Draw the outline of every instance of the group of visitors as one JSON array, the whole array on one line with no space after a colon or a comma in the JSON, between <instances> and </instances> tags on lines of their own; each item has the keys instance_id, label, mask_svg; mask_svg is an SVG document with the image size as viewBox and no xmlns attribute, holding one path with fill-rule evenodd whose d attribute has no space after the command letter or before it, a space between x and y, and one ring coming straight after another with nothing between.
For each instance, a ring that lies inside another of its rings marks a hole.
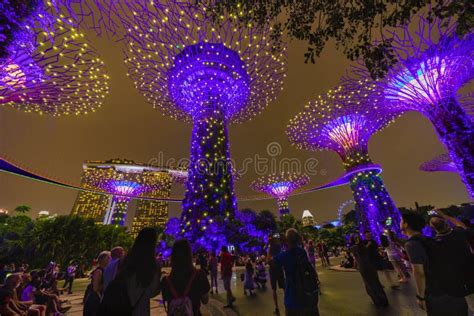
<instances>
[{"instance_id":1,"label":"group of visitors","mask_svg":"<svg viewBox=\"0 0 474 316\"><path fill-rule=\"evenodd\" d=\"M71 307L68 301L60 299L60 290L57 285L58 271L59 267L52 261L46 269L28 272L28 267L23 265L19 270L11 269L4 279L3 284L0 289L0 315L11 316L35 315L36 316L53 315L58 316L67 312Z\"/></svg>"},{"instance_id":2,"label":"group of visitors","mask_svg":"<svg viewBox=\"0 0 474 316\"><path fill-rule=\"evenodd\" d=\"M202 254L193 257L191 246L187 240L177 240L172 247L170 262L171 269L170 273L163 272L155 253L157 235L155 230L145 228L139 234L129 252L125 253L124 248L118 247L100 253L96 262L96 268L91 272L90 283L85 293L83 314L87 316L116 315L150 315L150 299L161 293L168 315L186 314L199 316L201 304L207 304L210 293L218 292L217 277L219 265L227 302L224 308L232 308L236 299L233 294L231 285L235 256L230 253L227 247L223 246L219 255L211 252L209 256ZM314 264L310 262L300 236L296 230L290 228L286 235L287 248L282 247L281 238L270 238L267 256L258 257L254 262L249 258L245 269L244 280L244 290L252 294L255 287L265 288L267 281L266 265L269 265L270 280L275 306L275 312L279 315L277 288L285 288L285 307L287 315L318 315L318 288L319 284ZM207 279L209 274L211 282Z\"/></svg>"},{"instance_id":3,"label":"group of visitors","mask_svg":"<svg viewBox=\"0 0 474 316\"><path fill-rule=\"evenodd\" d=\"M426 224L422 216L413 212L403 213L400 227L402 232L408 239L403 239L388 231L386 236L380 236L381 247L377 244L370 232L366 232L363 239L358 235L352 236L350 251L355 257L356 266L362 277L368 294L377 307L384 308L389 305L386 293L379 279L378 271L384 271L388 281L392 288L396 288L408 282L410 275L407 268L407 263L412 272L416 289L416 303L431 316L443 315L464 316L468 315L468 307L465 297L470 294L474 293L474 254L472 244L474 236L472 227L456 219L446 215L438 211L429 218L428 224L435 233L434 237L426 237L421 233ZM386 268L382 255L385 255L399 278L397 282L392 281L391 277ZM345 256L350 259L350 254Z\"/></svg>"},{"instance_id":4,"label":"group of visitors","mask_svg":"<svg viewBox=\"0 0 474 316\"><path fill-rule=\"evenodd\" d=\"M155 230L150 228L145 228L139 234L129 252L127 254L120 246L108 251L101 252L97 259L97 266L91 274L91 280L85 295L83 312L84 316L107 315L132 315L137 316L150 315L150 299L156 296L161 292L167 309L170 315L174 315L181 311L188 311L195 315L200 315L200 305L208 303L208 294L211 288L208 280L206 271L194 267L192 250L188 240L179 240L174 243L171 254L171 271L168 275L161 271L161 267L155 255L155 248L157 240L157 234Z\"/></svg>"},{"instance_id":5,"label":"group of visitors","mask_svg":"<svg viewBox=\"0 0 474 316\"><path fill-rule=\"evenodd\" d=\"M401 231L408 239L390 232L375 238L370 232L351 236L350 244L344 253L341 265L356 268L362 277L367 292L376 307L384 308L390 305L384 287L380 281L378 272L383 270L391 287L407 286L408 280L413 277L416 290L416 303L430 315L468 315L468 307L464 297L474 292L474 260L472 244L473 238L472 227L440 212L429 218L429 225L436 234L432 238L424 236L421 232L425 225L424 218L414 212L402 214ZM171 268L169 272L162 271L161 258L156 255L157 232L153 229L147 228L141 231L128 253L121 247L101 252L97 257L84 298L84 316L118 315L150 315L150 299L161 293L165 307L170 316L185 312L191 315L201 315L200 308L209 301L209 294L218 293L219 270L226 296L225 308L232 308L236 301L231 284L237 257L224 245L219 252L200 252L194 255L190 244L187 240L177 240L173 245L169 262ZM289 229L283 237L278 234L270 236L265 255L245 257L245 269L241 276L245 295L255 295L256 288L265 289L269 278L275 309L275 314L279 315L278 289L284 289L285 315L319 315L318 306L320 287L316 267L316 258L320 257L322 265L329 266L330 262L327 248L323 243L305 242L296 229ZM78 266L72 261L64 273L65 289L58 289L59 266L52 261L44 270L28 272L26 266L0 266L0 272L5 274L0 293L0 315L62 315L69 309L68 302L60 298L61 290L67 290L70 294ZM393 273L387 273L387 267L393 270L399 278L392 280Z\"/></svg>"}]
</instances>

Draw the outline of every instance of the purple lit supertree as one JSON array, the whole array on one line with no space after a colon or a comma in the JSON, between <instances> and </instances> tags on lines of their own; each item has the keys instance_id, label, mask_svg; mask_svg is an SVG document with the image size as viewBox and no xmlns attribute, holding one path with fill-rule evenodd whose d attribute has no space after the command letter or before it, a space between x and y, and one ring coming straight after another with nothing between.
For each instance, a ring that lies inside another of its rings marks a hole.
<instances>
[{"instance_id":1,"label":"purple lit supertree","mask_svg":"<svg viewBox=\"0 0 474 316\"><path fill-rule=\"evenodd\" d=\"M104 224L124 225L129 202L134 198L139 198L151 193L164 192L160 196L170 192L171 188L171 182L168 174L156 168L136 164L132 161L115 159L102 163L89 162L84 167L82 182L84 188L112 195L112 204L105 217Z\"/></svg>"},{"instance_id":2,"label":"purple lit supertree","mask_svg":"<svg viewBox=\"0 0 474 316\"><path fill-rule=\"evenodd\" d=\"M7 48L6 57L0 59L0 105L14 108L27 112L36 112L40 114L48 114L56 116L72 114L83 114L94 111L101 106L108 91L108 76L103 63L96 52L85 39L83 34L72 25L67 19L53 16L48 7L40 5L16 34L15 39Z\"/></svg>"},{"instance_id":3,"label":"purple lit supertree","mask_svg":"<svg viewBox=\"0 0 474 316\"><path fill-rule=\"evenodd\" d=\"M472 32L459 39L455 32L456 24L436 19L431 22L420 16L418 27L414 30L407 26L388 33L388 37L392 38L392 43L396 56L399 61L389 72L386 79L377 81L378 87L384 91L385 108L420 112L431 121L441 141L447 149L471 197L474 197L474 122L467 112L472 111L472 104L460 105L457 94L458 89L474 77L474 36ZM370 74L362 67L355 66L353 71L358 77L368 78Z\"/></svg>"},{"instance_id":4,"label":"purple lit supertree","mask_svg":"<svg viewBox=\"0 0 474 316\"><path fill-rule=\"evenodd\" d=\"M447 172L458 172L456 165L453 162L449 154L442 154L430 160L425 162L421 164L419 168L421 171L432 172L436 172L440 171Z\"/></svg>"},{"instance_id":5,"label":"purple lit supertree","mask_svg":"<svg viewBox=\"0 0 474 316\"><path fill-rule=\"evenodd\" d=\"M221 26L217 27L206 15L205 8L193 1L155 1L144 4L136 3L128 4L134 13L132 22L125 18L127 51L126 63L136 86L154 106L173 118L193 123L189 171L183 208L181 234L199 246L210 248L226 243L225 229L226 223L233 215L237 206L233 185L234 180L231 169L227 127L229 123L244 122L258 113L274 99L281 90L286 69L285 65L286 57L284 48L277 51L270 41L270 28L253 28L249 24L244 28L238 25L236 18L222 16Z\"/></svg>"},{"instance_id":6,"label":"purple lit supertree","mask_svg":"<svg viewBox=\"0 0 474 316\"><path fill-rule=\"evenodd\" d=\"M399 232L400 214L384 186L379 174L380 168L373 164L368 154L368 143L371 136L391 123L399 114L381 109L382 98L375 93L375 86L367 81L360 81L358 85L339 86L306 105L304 110L291 120L287 130L290 141L299 148L311 150L333 150L341 157L343 164L350 179L350 186L359 209L360 231L371 231L376 239L387 228Z\"/></svg>"},{"instance_id":7,"label":"purple lit supertree","mask_svg":"<svg viewBox=\"0 0 474 316\"><path fill-rule=\"evenodd\" d=\"M253 181L250 186L252 189L258 192L262 192L272 196L276 199L280 216L282 216L290 213L288 199L292 192L309 183L311 179L306 174L286 173L278 173L261 177Z\"/></svg>"}]
</instances>

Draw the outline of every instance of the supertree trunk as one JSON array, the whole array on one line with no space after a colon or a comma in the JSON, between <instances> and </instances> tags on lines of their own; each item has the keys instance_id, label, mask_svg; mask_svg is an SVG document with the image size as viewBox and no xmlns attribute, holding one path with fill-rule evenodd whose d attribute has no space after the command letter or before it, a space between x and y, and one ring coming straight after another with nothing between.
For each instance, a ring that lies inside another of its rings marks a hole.
<instances>
[{"instance_id":1,"label":"supertree trunk","mask_svg":"<svg viewBox=\"0 0 474 316\"><path fill-rule=\"evenodd\" d=\"M191 151L187 189L183 203L183 212L181 218L181 233L187 238L201 246L208 244L224 244L226 241L222 231L218 226L220 221L215 221L216 218L226 220L233 216L237 207L233 185L232 168L229 155L228 133L225 122L219 114L195 120L192 136Z\"/></svg>"},{"instance_id":2,"label":"supertree trunk","mask_svg":"<svg viewBox=\"0 0 474 316\"><path fill-rule=\"evenodd\" d=\"M124 226L125 224L129 199L127 198L120 198L114 197L113 206L114 207L111 222L111 224L116 225Z\"/></svg>"},{"instance_id":3,"label":"supertree trunk","mask_svg":"<svg viewBox=\"0 0 474 316\"><path fill-rule=\"evenodd\" d=\"M354 175L351 179L350 186L359 210L364 213L358 216L360 220L359 226L360 232L371 231L375 239L379 240L379 236L387 229L394 231L398 235L400 235L400 215L398 210L384 186L383 181L376 171L363 171Z\"/></svg>"},{"instance_id":4,"label":"supertree trunk","mask_svg":"<svg viewBox=\"0 0 474 316\"><path fill-rule=\"evenodd\" d=\"M474 199L474 125L471 119L459 104L455 96L443 100L433 108L434 109L426 114L431 121L441 141L445 146L449 152L451 158L456 166L461 178L465 185L471 198Z\"/></svg>"},{"instance_id":5,"label":"supertree trunk","mask_svg":"<svg viewBox=\"0 0 474 316\"><path fill-rule=\"evenodd\" d=\"M381 178L376 170L366 170L354 173L350 180L350 187L353 193L354 199L357 205L360 232L370 231L375 239L379 241L379 236L387 229L394 231L397 235L401 235L400 230L400 214L398 210L386 189ZM359 150L343 157L344 164L347 172L351 172L363 166L373 164L365 148L359 148Z\"/></svg>"},{"instance_id":6,"label":"supertree trunk","mask_svg":"<svg viewBox=\"0 0 474 316\"><path fill-rule=\"evenodd\" d=\"M280 217L284 215L286 215L290 213L289 205L288 201L288 197L280 197L278 198L277 199L277 203L280 215Z\"/></svg>"}]
</instances>

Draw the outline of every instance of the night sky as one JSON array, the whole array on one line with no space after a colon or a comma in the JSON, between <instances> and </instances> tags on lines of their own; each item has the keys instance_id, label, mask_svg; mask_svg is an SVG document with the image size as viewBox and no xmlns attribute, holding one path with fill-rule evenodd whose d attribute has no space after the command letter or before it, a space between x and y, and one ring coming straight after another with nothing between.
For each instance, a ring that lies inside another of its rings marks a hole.
<instances>
[{"instance_id":1,"label":"night sky","mask_svg":"<svg viewBox=\"0 0 474 316\"><path fill-rule=\"evenodd\" d=\"M86 160L106 160L112 158L125 158L141 162L156 161L159 157L179 159L188 157L191 132L191 126L164 116L157 110L153 109L135 89L122 62L121 45L105 39L94 39L94 43L102 55L111 76L111 92L102 108L95 113L83 116L56 118L34 115L0 107L0 153L11 160L41 173L70 182L79 183L82 170L82 163ZM264 158L272 158L267 153L267 144L278 141L283 151L273 159L278 162L281 158L297 158L303 161L309 158L318 158L318 175L311 177L311 185L316 186L328 182L342 174L343 170L340 158L333 152L317 152L301 151L290 145L285 134L285 129L289 119L299 112L307 101L335 86L350 64L330 43L315 64L304 64L303 54L306 48L304 43L292 41L289 46L288 74L283 92L265 111L251 121L238 125L232 125L229 130L232 157L240 168L243 161L257 154ZM386 186L397 206L413 207L415 202L442 207L469 201L467 193L458 175L453 173L427 173L417 170L420 164L445 151L429 121L419 113L407 113L394 124L372 137L369 146L369 153L375 163L381 164L384 170L382 176ZM11 210L19 204L27 204L33 208L31 216L36 216L38 211L48 210L52 213L69 214L77 192L25 179L0 172L0 208ZM293 214L299 217L305 209L309 209L318 221L335 220L338 205L353 197L348 187L340 187L290 198L290 208ZM257 194L247 187L256 176L252 165L249 170L236 184L237 197ZM276 203L272 200L239 203L239 208L269 209L277 214ZM177 215L181 207L179 203L172 203L170 207L172 215ZM183 190L180 185L175 185L173 195L183 195Z\"/></svg>"}]
</instances>

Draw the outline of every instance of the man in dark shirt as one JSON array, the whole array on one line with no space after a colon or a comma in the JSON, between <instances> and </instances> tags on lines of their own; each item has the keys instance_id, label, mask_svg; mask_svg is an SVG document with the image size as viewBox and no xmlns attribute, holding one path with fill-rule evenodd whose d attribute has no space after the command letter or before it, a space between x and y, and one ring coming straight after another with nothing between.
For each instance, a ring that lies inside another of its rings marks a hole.
<instances>
[{"instance_id":1,"label":"man in dark shirt","mask_svg":"<svg viewBox=\"0 0 474 316\"><path fill-rule=\"evenodd\" d=\"M430 263L429 256L423 242L421 231L425 225L425 222L421 215L411 212L402 214L401 229L403 233L409 237L408 241L405 244L405 249L409 258L413 271L417 293L416 291L417 304L426 311L429 316L454 315L468 315L468 310L466 302L463 297L454 297L446 294L443 290L436 286L434 281L436 276L431 273L428 268Z\"/></svg>"},{"instance_id":2,"label":"man in dark shirt","mask_svg":"<svg viewBox=\"0 0 474 316\"><path fill-rule=\"evenodd\" d=\"M276 255L274 259L275 263L282 266L284 270L286 279L285 286L284 302L287 316L319 316L318 303L318 294L314 298L315 306L305 306L301 304L300 300L297 296L297 291L294 285L297 271L297 258L303 256L307 259L305 250L301 246L301 238L299 234L296 230L291 228L287 230L286 237L288 244L288 250Z\"/></svg>"}]
</instances>

